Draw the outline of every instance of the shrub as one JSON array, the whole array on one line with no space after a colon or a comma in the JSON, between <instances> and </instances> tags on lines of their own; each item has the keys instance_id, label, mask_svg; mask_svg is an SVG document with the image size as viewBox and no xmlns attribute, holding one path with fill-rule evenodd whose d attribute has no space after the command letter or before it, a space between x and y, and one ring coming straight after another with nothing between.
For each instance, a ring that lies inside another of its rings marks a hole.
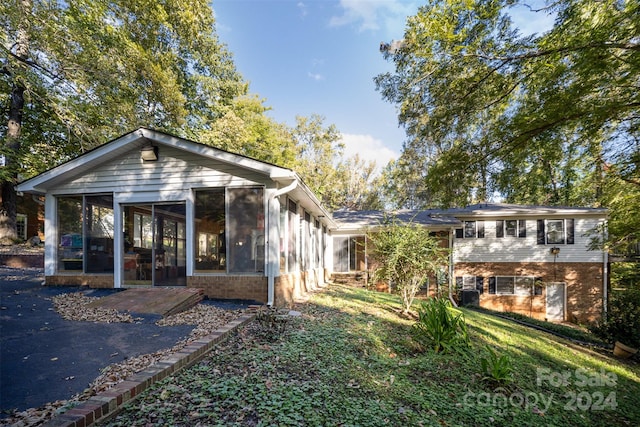
<instances>
[{"instance_id":1,"label":"shrub","mask_svg":"<svg viewBox=\"0 0 640 427\"><path fill-rule=\"evenodd\" d=\"M469 342L464 315L462 312L453 308L449 300L445 298L430 298L418 308L418 320L413 326L413 335L415 340L420 344L426 347L431 347L437 353L468 346Z\"/></svg>"},{"instance_id":2,"label":"shrub","mask_svg":"<svg viewBox=\"0 0 640 427\"><path fill-rule=\"evenodd\" d=\"M492 381L498 383L507 383L512 381L513 363L507 354L498 355L496 351L487 345L486 349L489 356L481 358L481 367L483 376L482 380Z\"/></svg>"},{"instance_id":3,"label":"shrub","mask_svg":"<svg viewBox=\"0 0 640 427\"><path fill-rule=\"evenodd\" d=\"M640 290L630 289L614 292L609 302L609 309L605 320L593 328L594 333L610 343L618 341L635 348L640 348Z\"/></svg>"},{"instance_id":4,"label":"shrub","mask_svg":"<svg viewBox=\"0 0 640 427\"><path fill-rule=\"evenodd\" d=\"M381 281L392 282L402 298L403 310L408 314L417 293L425 282L429 274L435 274L447 265L449 252L447 248L443 248L439 239L432 236L430 230L419 224L404 223L396 219L385 219L384 223L378 228L368 233L368 238L372 245L371 261L377 265L373 275L374 282Z\"/></svg>"}]
</instances>

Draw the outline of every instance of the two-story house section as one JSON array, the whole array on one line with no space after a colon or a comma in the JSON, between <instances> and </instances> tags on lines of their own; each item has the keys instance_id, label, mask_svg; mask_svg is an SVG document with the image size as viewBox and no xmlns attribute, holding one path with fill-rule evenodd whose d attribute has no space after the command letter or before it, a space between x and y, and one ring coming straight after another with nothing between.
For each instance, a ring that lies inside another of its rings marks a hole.
<instances>
[{"instance_id":1,"label":"two-story house section","mask_svg":"<svg viewBox=\"0 0 640 427\"><path fill-rule=\"evenodd\" d=\"M515 312L550 321L588 322L600 318L606 304L608 280L608 261L606 252L598 250L589 250L589 244L595 233L602 232L607 213L606 209L589 208L530 206L499 204L479 204L462 208L443 211L443 215L452 216L459 220L462 226L455 229L452 254L453 274L457 289L468 297L479 299L479 306L494 310Z\"/></svg>"}]
</instances>

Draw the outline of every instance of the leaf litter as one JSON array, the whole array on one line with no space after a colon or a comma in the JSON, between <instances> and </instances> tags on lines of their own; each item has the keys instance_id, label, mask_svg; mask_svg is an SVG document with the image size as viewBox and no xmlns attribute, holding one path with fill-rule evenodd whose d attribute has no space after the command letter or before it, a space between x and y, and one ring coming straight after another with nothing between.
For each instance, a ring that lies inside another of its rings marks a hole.
<instances>
[{"instance_id":1,"label":"leaf litter","mask_svg":"<svg viewBox=\"0 0 640 427\"><path fill-rule=\"evenodd\" d=\"M122 362L111 364L102 369L100 375L92 381L84 391L71 397L67 400L59 400L47 403L37 408L30 408L23 411L12 411L6 418L0 419L0 426L10 425L18 427L37 426L44 424L57 414L72 408L94 396L109 389L134 374L181 350L191 342L211 334L216 330L243 315L245 310L227 310L210 305L201 303L186 311L160 319L155 323L159 326L194 325L188 337L179 341L172 347L148 354L128 358ZM119 322L128 323L133 323L144 320L116 310L98 307L89 307L89 304L97 300L97 297L89 297L80 292L74 292L56 296L51 299L55 310L63 319L74 321L113 323ZM66 377L67 382L75 377Z\"/></svg>"}]
</instances>

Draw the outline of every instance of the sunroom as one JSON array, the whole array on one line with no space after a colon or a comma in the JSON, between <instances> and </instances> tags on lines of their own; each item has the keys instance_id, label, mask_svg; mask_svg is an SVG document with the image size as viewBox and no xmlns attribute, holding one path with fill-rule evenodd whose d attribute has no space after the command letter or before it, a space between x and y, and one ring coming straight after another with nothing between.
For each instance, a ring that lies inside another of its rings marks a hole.
<instances>
[{"instance_id":1,"label":"sunroom","mask_svg":"<svg viewBox=\"0 0 640 427\"><path fill-rule=\"evenodd\" d=\"M330 215L294 171L224 151L149 129L138 129L20 184L17 191L45 195L45 280L47 285L84 285L95 287L185 286L202 288L210 298L248 299L271 304L285 305L305 291L323 284L328 276L330 245L329 232L335 225Z\"/></svg>"}]
</instances>

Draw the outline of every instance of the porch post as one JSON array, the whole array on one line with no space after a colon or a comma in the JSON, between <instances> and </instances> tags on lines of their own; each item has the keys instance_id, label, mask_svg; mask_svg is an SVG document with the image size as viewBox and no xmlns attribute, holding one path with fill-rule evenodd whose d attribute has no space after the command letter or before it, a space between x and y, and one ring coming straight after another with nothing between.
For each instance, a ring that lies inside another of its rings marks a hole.
<instances>
[{"instance_id":1,"label":"porch post","mask_svg":"<svg viewBox=\"0 0 640 427\"><path fill-rule=\"evenodd\" d=\"M114 200L113 204L114 214L114 288L121 288L122 284L123 261L124 251L124 233L122 209L121 204L117 202L114 194Z\"/></svg>"}]
</instances>

